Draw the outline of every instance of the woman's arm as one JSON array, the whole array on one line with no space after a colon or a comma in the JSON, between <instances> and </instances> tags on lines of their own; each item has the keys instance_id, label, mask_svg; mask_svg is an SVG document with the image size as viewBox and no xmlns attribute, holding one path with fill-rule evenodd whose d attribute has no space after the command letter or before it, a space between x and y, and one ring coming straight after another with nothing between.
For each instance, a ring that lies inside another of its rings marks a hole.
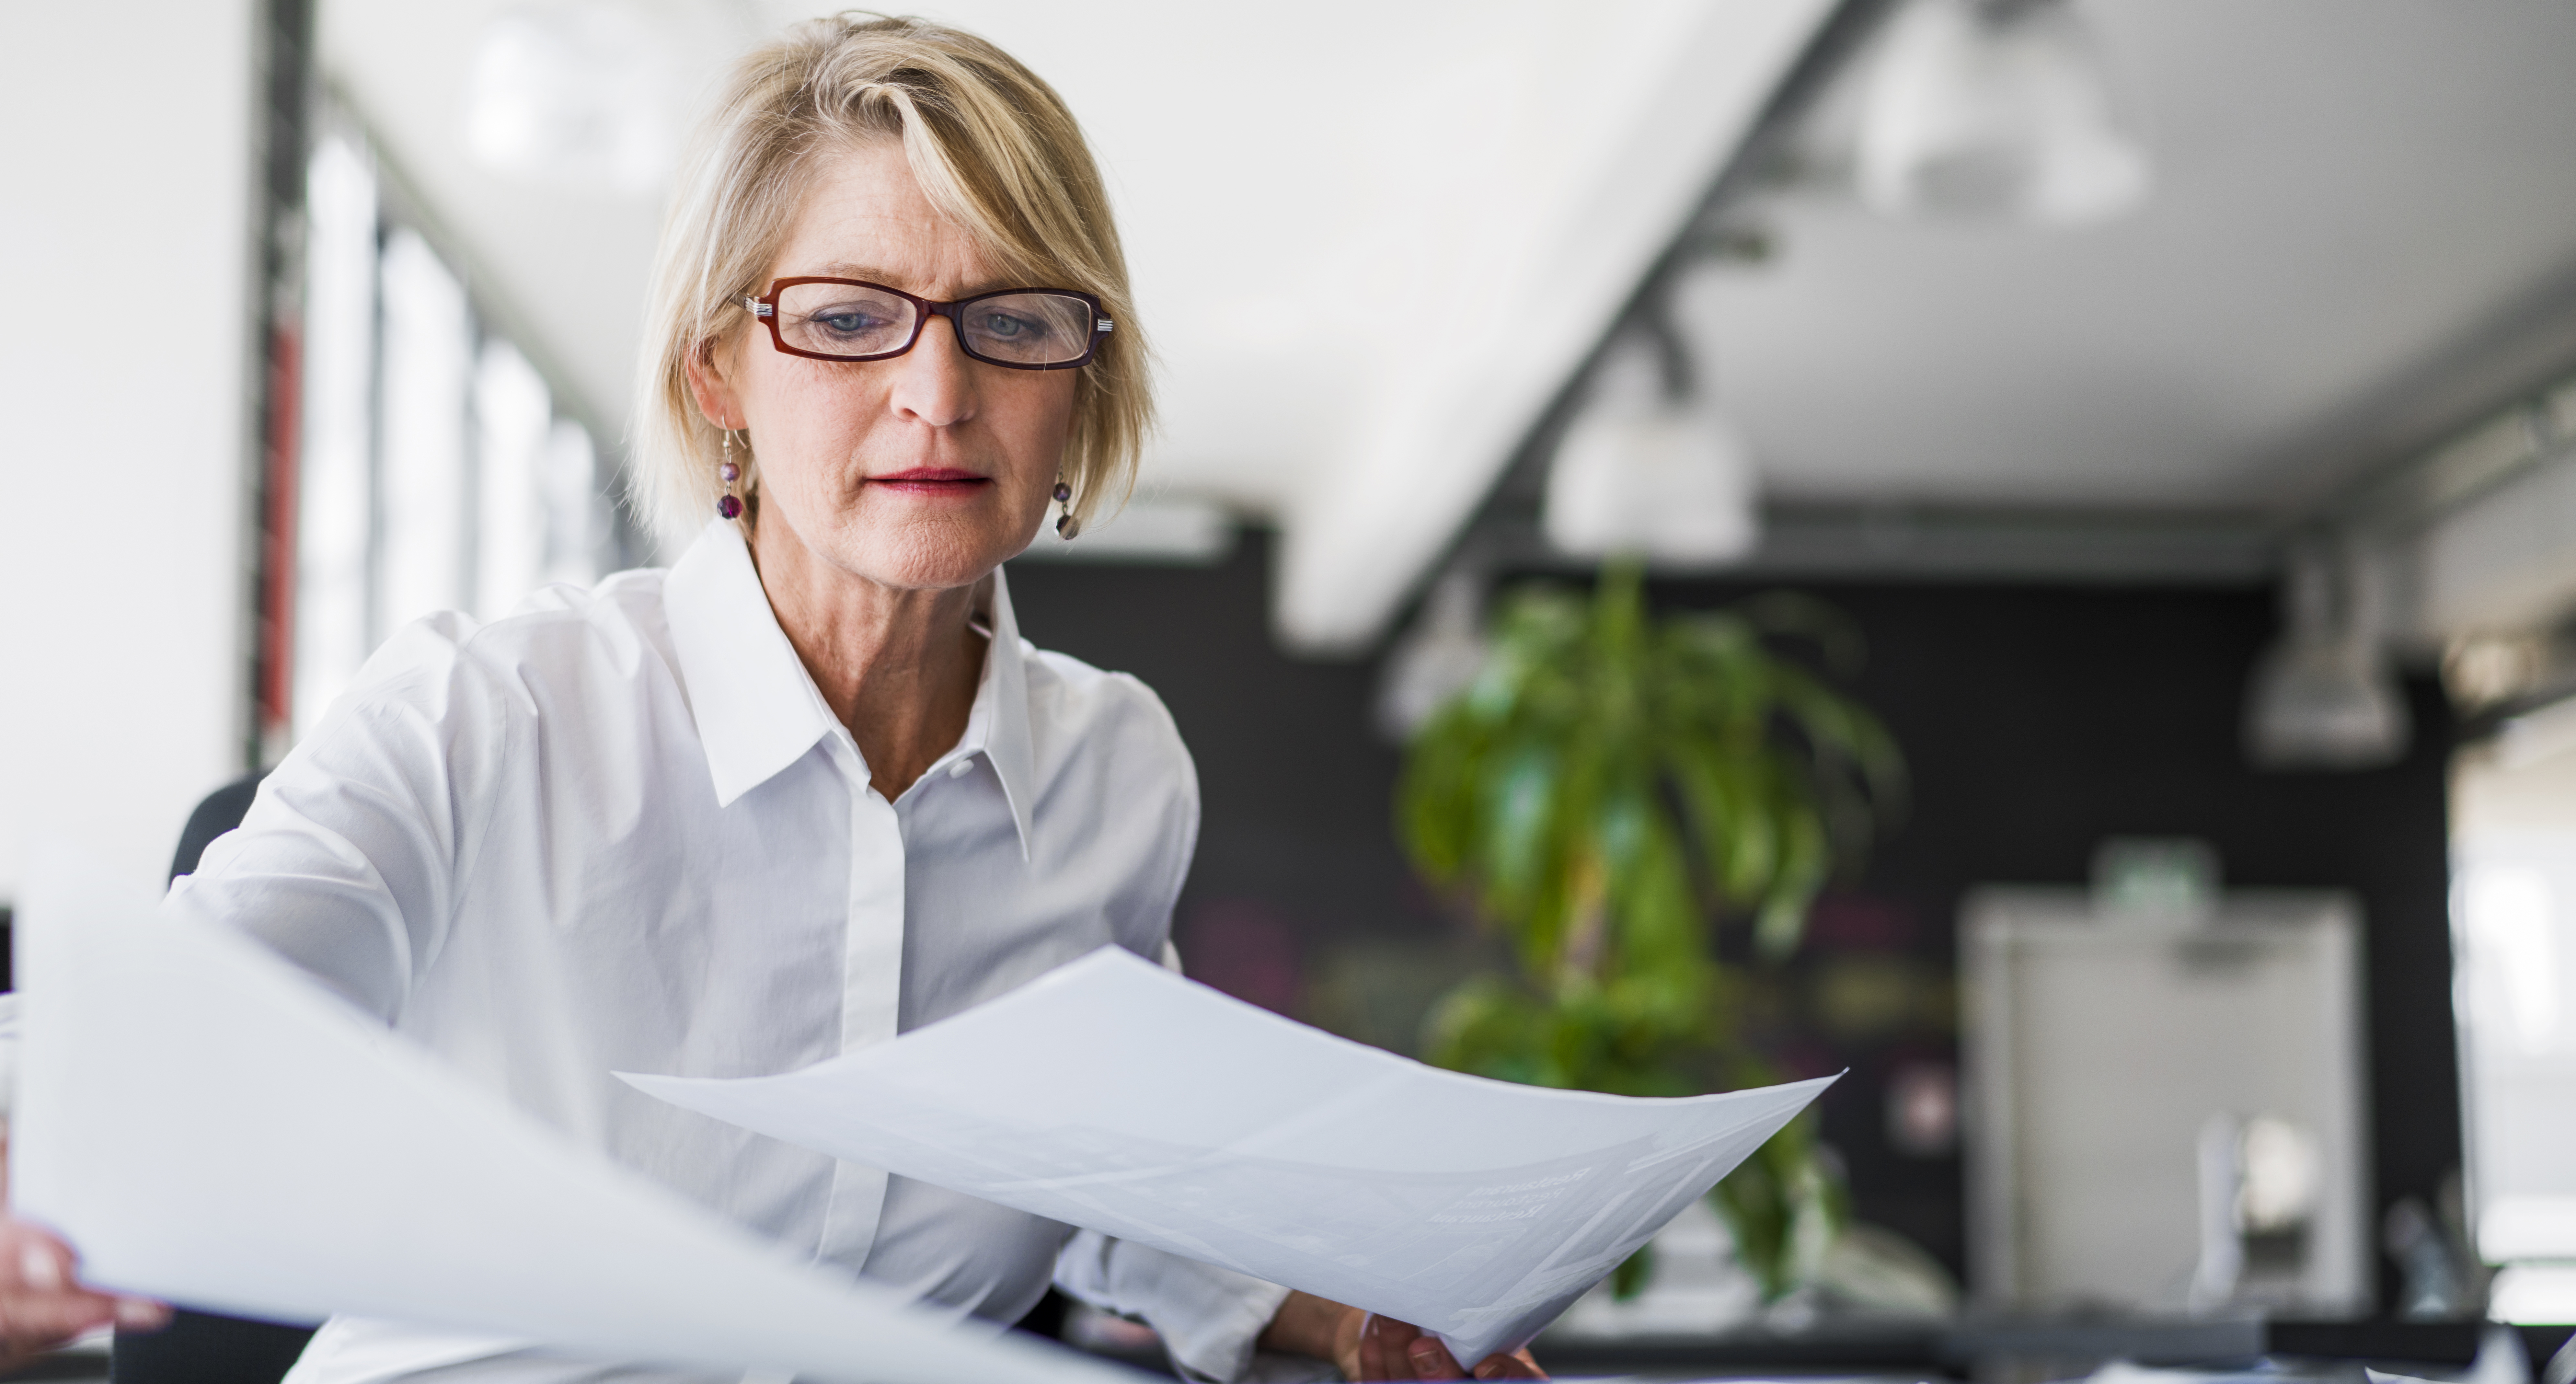
<instances>
[{"instance_id":1,"label":"woman's arm","mask_svg":"<svg viewBox=\"0 0 2576 1384\"><path fill-rule=\"evenodd\" d=\"M180 926L238 926L379 1017L394 1017L417 966L436 950L444 929L458 857L481 824L467 799L505 752L506 716L493 691L463 667L459 646L466 629L451 615L408 626L371 659L355 690L269 780L245 827L221 839L193 878L183 876L164 908ZM16 1219L8 1208L4 1170L0 1172L0 1370L103 1325L150 1331L168 1323L170 1309L156 1302L99 1292L79 1283L77 1253L49 1230ZM0 996L0 1156L15 1073L15 1006Z\"/></svg>"}]
</instances>

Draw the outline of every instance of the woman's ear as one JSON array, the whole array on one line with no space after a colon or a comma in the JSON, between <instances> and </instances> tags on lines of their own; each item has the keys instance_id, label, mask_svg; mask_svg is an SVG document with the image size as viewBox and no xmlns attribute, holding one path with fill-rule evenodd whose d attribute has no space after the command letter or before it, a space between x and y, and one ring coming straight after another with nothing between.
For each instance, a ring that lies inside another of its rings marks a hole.
<instances>
[{"instance_id":1,"label":"woman's ear","mask_svg":"<svg viewBox=\"0 0 2576 1384\"><path fill-rule=\"evenodd\" d=\"M723 354L726 344L719 339L701 342L684 357L684 369L694 399L701 412L718 428L733 429L747 426L739 401L724 368Z\"/></svg>"}]
</instances>

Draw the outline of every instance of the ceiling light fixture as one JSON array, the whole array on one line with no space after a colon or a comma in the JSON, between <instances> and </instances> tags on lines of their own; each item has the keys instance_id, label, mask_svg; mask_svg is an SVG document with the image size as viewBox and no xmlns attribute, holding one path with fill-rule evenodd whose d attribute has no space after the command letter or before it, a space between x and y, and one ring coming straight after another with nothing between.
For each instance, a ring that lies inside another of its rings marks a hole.
<instances>
[{"instance_id":1,"label":"ceiling light fixture","mask_svg":"<svg viewBox=\"0 0 2576 1384\"><path fill-rule=\"evenodd\" d=\"M2117 101L2111 72L2086 20L2069 0L1913 0L1894 18L1868 79L1858 145L1858 189L1866 205L1895 216L1995 217L2059 226L2102 221L2132 210L2144 199L2151 181L2151 162Z\"/></svg>"},{"instance_id":2,"label":"ceiling light fixture","mask_svg":"<svg viewBox=\"0 0 2576 1384\"><path fill-rule=\"evenodd\" d=\"M1595 375L1590 399L1561 440L1548 473L1542 525L1551 544L1566 554L1598 558L1627 553L1679 568L1721 565L1745 557L1759 544L1759 480L1748 441L1734 423L1694 389L1679 340L1657 313L1643 318L1646 340L1615 352Z\"/></svg>"},{"instance_id":3,"label":"ceiling light fixture","mask_svg":"<svg viewBox=\"0 0 2576 1384\"><path fill-rule=\"evenodd\" d=\"M483 168L515 180L636 195L656 191L669 173L676 148L672 120L673 66L667 46L645 20L623 5L585 2L525 5L504 10L485 24L473 58L463 105L467 151Z\"/></svg>"},{"instance_id":4,"label":"ceiling light fixture","mask_svg":"<svg viewBox=\"0 0 2576 1384\"><path fill-rule=\"evenodd\" d=\"M2323 551L2312 548L2294 554L2283 592L2288 631L2258 660L2247 696L2244 732L2248 757L2261 768L2358 770L2392 764L2404 755L2411 735L2408 708L2382 645L2375 581L2360 555L2347 553L2339 564Z\"/></svg>"},{"instance_id":5,"label":"ceiling light fixture","mask_svg":"<svg viewBox=\"0 0 2576 1384\"><path fill-rule=\"evenodd\" d=\"M1391 743L1403 745L1444 705L1472 685L1484 668L1490 652L1483 629L1484 582L1480 573L1468 567L1455 567L1443 575L1430 591L1418 620L1390 646L1378 692L1376 719L1379 732Z\"/></svg>"}]
</instances>

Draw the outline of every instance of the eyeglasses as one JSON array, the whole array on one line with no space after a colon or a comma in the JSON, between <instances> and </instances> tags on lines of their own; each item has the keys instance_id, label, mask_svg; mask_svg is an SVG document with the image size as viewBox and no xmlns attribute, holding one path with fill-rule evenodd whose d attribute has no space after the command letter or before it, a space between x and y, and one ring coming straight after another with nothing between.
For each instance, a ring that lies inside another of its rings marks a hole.
<instances>
[{"instance_id":1,"label":"eyeglasses","mask_svg":"<svg viewBox=\"0 0 2576 1384\"><path fill-rule=\"evenodd\" d=\"M1007 289L950 302L934 301L882 285L843 278L798 277L774 280L765 296L744 296L742 306L767 325L776 348L784 353L824 360L869 361L902 356L916 345L931 316L948 317L967 356L1009 369L1059 370L1087 364L1114 326L1093 294L1061 289Z\"/></svg>"}]
</instances>

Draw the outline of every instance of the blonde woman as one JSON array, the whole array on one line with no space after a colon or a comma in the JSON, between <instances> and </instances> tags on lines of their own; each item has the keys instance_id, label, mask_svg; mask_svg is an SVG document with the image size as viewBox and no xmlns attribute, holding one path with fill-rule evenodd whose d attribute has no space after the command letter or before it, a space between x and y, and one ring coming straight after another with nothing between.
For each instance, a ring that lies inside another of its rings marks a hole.
<instances>
[{"instance_id":1,"label":"blonde woman","mask_svg":"<svg viewBox=\"0 0 2576 1384\"><path fill-rule=\"evenodd\" d=\"M1259 1348L1328 1358L1353 1378L1450 1378L1463 1373L1435 1340L1397 1322L767 1140L633 1093L607 1075L616 1068L727 1077L794 1069L961 1011L1106 943L1160 957L1198 824L1195 772L1169 717L1145 686L1022 643L1000 569L1049 517L1069 532L1125 491L1151 411L1143 345L1101 179L1057 93L988 42L912 20L812 22L740 64L684 179L653 281L637 497L666 530L695 537L674 567L549 592L495 624L434 616L399 633L173 895L172 907L247 931L522 1109L747 1225L955 1315L1014 1322L1054 1283L1156 1325L1188 1373L1239 1378ZM318 1332L290 1378L312 1384L391 1380L558 1381L656 1377L389 1322L335 1319ZM67 1248L12 1222L0 1247L0 1322L20 1345L122 1313L141 1325L157 1310L82 1291ZM1481 1377L1534 1377L1526 1355L1478 1362Z\"/></svg>"}]
</instances>

